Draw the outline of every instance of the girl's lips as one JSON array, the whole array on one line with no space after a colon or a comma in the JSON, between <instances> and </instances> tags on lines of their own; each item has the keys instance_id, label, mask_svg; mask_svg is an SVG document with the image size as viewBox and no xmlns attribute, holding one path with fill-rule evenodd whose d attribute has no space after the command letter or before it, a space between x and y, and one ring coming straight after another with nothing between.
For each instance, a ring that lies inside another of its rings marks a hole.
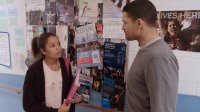
<instances>
[{"instance_id":1,"label":"girl's lips","mask_svg":"<svg viewBox=\"0 0 200 112\"><path fill-rule=\"evenodd\" d=\"M61 54L61 52L57 52L59 53L55 53L57 54Z\"/></svg>"}]
</instances>

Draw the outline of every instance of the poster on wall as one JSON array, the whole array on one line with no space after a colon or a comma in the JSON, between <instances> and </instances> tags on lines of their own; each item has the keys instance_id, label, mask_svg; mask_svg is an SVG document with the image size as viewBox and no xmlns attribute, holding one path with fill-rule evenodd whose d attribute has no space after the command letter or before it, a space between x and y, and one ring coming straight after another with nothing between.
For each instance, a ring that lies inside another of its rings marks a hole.
<instances>
[{"instance_id":1,"label":"poster on wall","mask_svg":"<svg viewBox=\"0 0 200 112\"><path fill-rule=\"evenodd\" d=\"M0 0L0 47L0 64L1 72L4 73L15 74L20 75L24 75L26 70L26 65L25 67L24 61L27 55L26 49L27 51L26 40L26 34L25 30L26 26L26 22L31 20L28 18L26 18L26 6L25 4L26 0ZM36 22L35 20L37 20L34 17L32 22Z\"/></svg>"},{"instance_id":2,"label":"poster on wall","mask_svg":"<svg viewBox=\"0 0 200 112\"><path fill-rule=\"evenodd\" d=\"M1 61L0 59L0 65L2 65L7 67L11 67L11 57L10 46L10 42L9 33L5 32L0 32L0 57Z\"/></svg>"},{"instance_id":3,"label":"poster on wall","mask_svg":"<svg viewBox=\"0 0 200 112\"><path fill-rule=\"evenodd\" d=\"M90 69L84 68L82 68L80 72L79 81L79 86L77 90L77 93L80 94L84 94L86 96L83 100L83 102L88 103L89 103L90 93L90 84L92 79L91 78L91 74Z\"/></svg>"},{"instance_id":4,"label":"poster on wall","mask_svg":"<svg viewBox=\"0 0 200 112\"><path fill-rule=\"evenodd\" d=\"M125 65L126 49L126 44L124 43L117 43L109 42L105 42L104 45L104 60L103 64L105 68L106 67L115 69L117 69L113 71L117 72L118 71L121 73L125 72L124 71ZM110 75L112 74L107 74ZM124 75L123 73L122 75Z\"/></svg>"},{"instance_id":5,"label":"poster on wall","mask_svg":"<svg viewBox=\"0 0 200 112\"><path fill-rule=\"evenodd\" d=\"M88 24L90 25L81 26L83 27L78 27L75 31L75 40L77 45L84 44L91 42L97 41L98 40L96 32L95 24Z\"/></svg>"},{"instance_id":6,"label":"poster on wall","mask_svg":"<svg viewBox=\"0 0 200 112\"><path fill-rule=\"evenodd\" d=\"M97 17L98 15L98 5L99 1L97 0L79 0L79 16L82 17Z\"/></svg>"},{"instance_id":7,"label":"poster on wall","mask_svg":"<svg viewBox=\"0 0 200 112\"><path fill-rule=\"evenodd\" d=\"M184 11L164 11L158 12L159 25L160 29L160 36L164 38L165 42L174 50L188 51L195 52L200 52L200 11L198 10L188 10Z\"/></svg>"},{"instance_id":8,"label":"poster on wall","mask_svg":"<svg viewBox=\"0 0 200 112\"><path fill-rule=\"evenodd\" d=\"M44 0L26 0L26 4L37 4L35 3L40 4L44 3Z\"/></svg>"},{"instance_id":9,"label":"poster on wall","mask_svg":"<svg viewBox=\"0 0 200 112\"><path fill-rule=\"evenodd\" d=\"M42 12L39 10L35 11L31 11L27 13L27 18L29 19L28 24L31 25L40 25L41 23Z\"/></svg>"},{"instance_id":10,"label":"poster on wall","mask_svg":"<svg viewBox=\"0 0 200 112\"><path fill-rule=\"evenodd\" d=\"M125 5L130 1L128 0L103 0L103 5L104 3L103 8L103 17L106 18L121 18L122 16L122 10Z\"/></svg>"},{"instance_id":11,"label":"poster on wall","mask_svg":"<svg viewBox=\"0 0 200 112\"><path fill-rule=\"evenodd\" d=\"M123 30L122 31L122 27L123 23L121 18L103 18L103 38L107 38L118 39L125 39L125 34Z\"/></svg>"},{"instance_id":12,"label":"poster on wall","mask_svg":"<svg viewBox=\"0 0 200 112\"><path fill-rule=\"evenodd\" d=\"M102 86L102 77L100 76L93 76L92 89L93 90L99 92L101 92Z\"/></svg>"},{"instance_id":13,"label":"poster on wall","mask_svg":"<svg viewBox=\"0 0 200 112\"><path fill-rule=\"evenodd\" d=\"M102 0L76 0L75 4L76 6L76 13L78 21L78 22L83 23L92 23L97 22L99 16L103 14L100 13L102 13L103 7Z\"/></svg>"},{"instance_id":14,"label":"poster on wall","mask_svg":"<svg viewBox=\"0 0 200 112\"><path fill-rule=\"evenodd\" d=\"M43 13L43 19L42 17L43 21L43 24L46 25L56 25L56 2L46 2L45 5L46 3L45 11Z\"/></svg>"},{"instance_id":15,"label":"poster on wall","mask_svg":"<svg viewBox=\"0 0 200 112\"><path fill-rule=\"evenodd\" d=\"M99 50L96 50L92 51L88 51L77 53L77 65L80 67L87 67L98 66L102 66L102 60L100 56L100 51Z\"/></svg>"},{"instance_id":16,"label":"poster on wall","mask_svg":"<svg viewBox=\"0 0 200 112\"><path fill-rule=\"evenodd\" d=\"M56 34L59 38L60 44L61 42L61 47L63 48L64 54L63 52L63 57L66 57L67 56L68 42L68 26L56 26Z\"/></svg>"},{"instance_id":17,"label":"poster on wall","mask_svg":"<svg viewBox=\"0 0 200 112\"><path fill-rule=\"evenodd\" d=\"M11 28L13 28L21 23L18 19L18 17L22 14L19 14L19 7L16 7L10 4L10 5L8 4L6 5L0 5L0 31L5 32L9 32Z\"/></svg>"},{"instance_id":18,"label":"poster on wall","mask_svg":"<svg viewBox=\"0 0 200 112\"><path fill-rule=\"evenodd\" d=\"M77 51L77 65L83 67L102 66L102 61L99 48L100 48L98 41L98 37L96 31L95 24L90 24L88 25L87 25L77 28L75 32L75 36Z\"/></svg>"},{"instance_id":19,"label":"poster on wall","mask_svg":"<svg viewBox=\"0 0 200 112\"><path fill-rule=\"evenodd\" d=\"M126 44L125 43L121 43L105 42L104 45L104 56L103 67L104 65L103 71L104 79L102 97L102 106L104 107L113 108L118 110L122 110L124 109L125 85L124 81L125 67L126 48Z\"/></svg>"},{"instance_id":20,"label":"poster on wall","mask_svg":"<svg viewBox=\"0 0 200 112\"><path fill-rule=\"evenodd\" d=\"M44 11L44 8L45 8L45 2L46 0L25 0L25 3L26 3L26 11L30 12L29 11L36 11L36 10L41 10L41 11ZM50 0L53 1L53 0ZM54 1L55 1L55 0Z\"/></svg>"},{"instance_id":21,"label":"poster on wall","mask_svg":"<svg viewBox=\"0 0 200 112\"><path fill-rule=\"evenodd\" d=\"M57 23L61 25L67 25L69 23L73 23L75 19L74 6L74 0L57 0L56 7Z\"/></svg>"}]
</instances>

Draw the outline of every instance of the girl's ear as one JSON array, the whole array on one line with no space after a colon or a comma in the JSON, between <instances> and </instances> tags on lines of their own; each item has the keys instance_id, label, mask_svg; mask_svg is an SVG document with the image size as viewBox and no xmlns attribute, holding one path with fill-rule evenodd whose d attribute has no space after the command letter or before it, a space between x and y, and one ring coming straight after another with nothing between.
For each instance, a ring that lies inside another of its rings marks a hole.
<instances>
[{"instance_id":1,"label":"girl's ear","mask_svg":"<svg viewBox=\"0 0 200 112\"><path fill-rule=\"evenodd\" d=\"M46 53L44 49L42 48L40 49L41 53L45 55Z\"/></svg>"}]
</instances>

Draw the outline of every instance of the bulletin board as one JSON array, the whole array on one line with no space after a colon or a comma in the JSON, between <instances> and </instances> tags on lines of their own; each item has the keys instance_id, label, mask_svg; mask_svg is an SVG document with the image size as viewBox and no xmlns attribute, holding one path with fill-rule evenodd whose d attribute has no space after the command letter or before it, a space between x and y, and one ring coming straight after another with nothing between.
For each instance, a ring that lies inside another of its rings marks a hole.
<instances>
[{"instance_id":1,"label":"bulletin board","mask_svg":"<svg viewBox=\"0 0 200 112\"><path fill-rule=\"evenodd\" d=\"M1 0L0 3L0 38L1 54L0 69L0 73L18 74L23 75L24 75L27 69L24 63L27 53L26 52L26 34L25 30L26 26L25 5L25 0Z\"/></svg>"},{"instance_id":2,"label":"bulletin board","mask_svg":"<svg viewBox=\"0 0 200 112\"><path fill-rule=\"evenodd\" d=\"M117 1L107 0L22 0L5 0L0 2L0 32L6 32L2 38L7 36L7 41L9 48L7 53L9 57L10 61L0 64L0 69L2 73L8 73L12 74L25 75L27 68L25 61L31 55L31 40L44 32L50 32L56 34L61 42L61 46L65 52L64 56L71 59L72 70L77 67L81 68L79 83L80 85L77 91L77 94L84 94L88 96L84 100L85 103L89 103L91 99L92 91L94 91L100 94L102 98L99 106L116 110L122 111L124 108L125 84L124 79L125 74L126 54L127 43L126 42L123 30L121 28L122 24L122 8L129 0L121 0ZM4 42L0 42L2 47Z\"/></svg>"}]
</instances>

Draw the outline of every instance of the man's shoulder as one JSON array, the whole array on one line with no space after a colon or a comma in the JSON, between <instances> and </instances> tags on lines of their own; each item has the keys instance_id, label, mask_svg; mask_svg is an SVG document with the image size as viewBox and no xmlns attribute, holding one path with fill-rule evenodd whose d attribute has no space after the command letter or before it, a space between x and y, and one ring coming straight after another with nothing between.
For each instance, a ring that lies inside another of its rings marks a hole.
<instances>
[{"instance_id":1,"label":"man's shoulder","mask_svg":"<svg viewBox=\"0 0 200 112\"><path fill-rule=\"evenodd\" d=\"M166 44L167 43L163 41L165 40L161 39L159 40L150 46L148 49L149 54L153 56L162 56L173 55L173 53L169 46Z\"/></svg>"},{"instance_id":2,"label":"man's shoulder","mask_svg":"<svg viewBox=\"0 0 200 112\"><path fill-rule=\"evenodd\" d=\"M174 59L176 58L173 52L167 44L161 39L159 40L147 48L141 52L142 54L140 55L144 58L143 59L147 61L152 59L155 58L174 58Z\"/></svg>"}]
</instances>

